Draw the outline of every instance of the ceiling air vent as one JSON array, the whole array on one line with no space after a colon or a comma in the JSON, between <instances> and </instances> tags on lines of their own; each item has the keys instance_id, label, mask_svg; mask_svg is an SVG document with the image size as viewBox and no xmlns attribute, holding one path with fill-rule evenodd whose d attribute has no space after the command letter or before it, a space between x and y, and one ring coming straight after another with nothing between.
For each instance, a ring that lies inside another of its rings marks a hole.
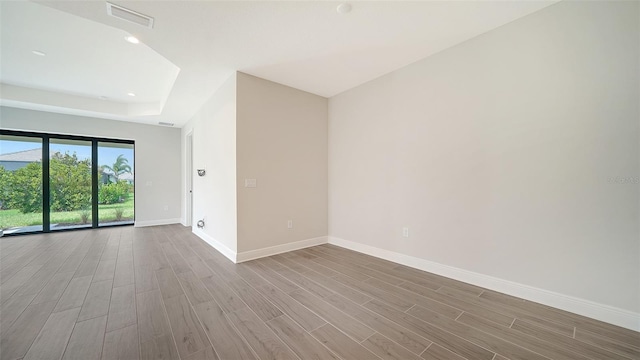
<instances>
[{"instance_id":1,"label":"ceiling air vent","mask_svg":"<svg viewBox=\"0 0 640 360\"><path fill-rule=\"evenodd\" d=\"M174 126L174 123L163 122L159 122L158 124L164 126Z\"/></svg>"},{"instance_id":2,"label":"ceiling air vent","mask_svg":"<svg viewBox=\"0 0 640 360\"><path fill-rule=\"evenodd\" d=\"M127 21L149 28L153 28L154 19L148 16L125 8L108 2L106 2L108 15Z\"/></svg>"}]
</instances>

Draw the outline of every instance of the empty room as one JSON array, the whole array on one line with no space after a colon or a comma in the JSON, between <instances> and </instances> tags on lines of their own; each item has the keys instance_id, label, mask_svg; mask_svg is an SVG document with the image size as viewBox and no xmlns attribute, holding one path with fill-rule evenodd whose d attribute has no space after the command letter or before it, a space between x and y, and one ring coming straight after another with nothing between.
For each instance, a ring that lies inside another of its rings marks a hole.
<instances>
[{"instance_id":1,"label":"empty room","mask_svg":"<svg viewBox=\"0 0 640 360\"><path fill-rule=\"evenodd\" d=\"M20 1L0 1L0 360L203 359L232 360L465 360L640 360L640 3L636 1L206 1Z\"/></svg>"}]
</instances>

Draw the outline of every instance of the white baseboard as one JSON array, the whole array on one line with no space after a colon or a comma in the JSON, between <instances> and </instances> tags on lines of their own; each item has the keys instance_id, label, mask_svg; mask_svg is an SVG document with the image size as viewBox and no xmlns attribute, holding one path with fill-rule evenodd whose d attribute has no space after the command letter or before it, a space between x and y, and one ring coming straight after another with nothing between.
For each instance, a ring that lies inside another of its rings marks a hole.
<instances>
[{"instance_id":1,"label":"white baseboard","mask_svg":"<svg viewBox=\"0 0 640 360\"><path fill-rule=\"evenodd\" d=\"M471 284L539 303L605 322L636 331L640 331L640 314L626 310L555 292L542 289L490 276L441 264L427 260L334 237L328 236L328 243L376 257Z\"/></svg>"},{"instance_id":2,"label":"white baseboard","mask_svg":"<svg viewBox=\"0 0 640 360\"><path fill-rule=\"evenodd\" d=\"M141 227L154 226L163 225L176 224L181 223L181 219L179 218L176 218L172 219L166 219L156 220L140 221L136 220L134 223L135 228L136 227Z\"/></svg>"},{"instance_id":3,"label":"white baseboard","mask_svg":"<svg viewBox=\"0 0 640 360\"><path fill-rule=\"evenodd\" d=\"M230 260L235 263L236 261L236 252L230 249L225 245L215 239L207 234L203 231L197 228L192 228L192 232L197 236L203 240L208 244L221 253Z\"/></svg>"},{"instance_id":4,"label":"white baseboard","mask_svg":"<svg viewBox=\"0 0 640 360\"><path fill-rule=\"evenodd\" d=\"M255 259L265 257L309 247L327 243L328 240L326 236L318 237L294 242L260 249L243 252L237 254L236 261L238 263Z\"/></svg>"}]
</instances>

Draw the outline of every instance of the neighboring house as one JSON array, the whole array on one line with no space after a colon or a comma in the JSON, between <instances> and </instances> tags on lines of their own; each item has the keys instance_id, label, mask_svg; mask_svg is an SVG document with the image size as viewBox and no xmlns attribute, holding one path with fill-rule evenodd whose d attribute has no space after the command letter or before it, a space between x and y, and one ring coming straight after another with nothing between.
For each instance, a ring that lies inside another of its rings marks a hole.
<instances>
[{"instance_id":1,"label":"neighboring house","mask_svg":"<svg viewBox=\"0 0 640 360\"><path fill-rule=\"evenodd\" d=\"M0 155L0 166L3 166L6 170L10 171L14 171L26 166L30 163L35 162L40 162L42 159L42 148L38 148L34 149L16 152L4 154Z\"/></svg>"}]
</instances>

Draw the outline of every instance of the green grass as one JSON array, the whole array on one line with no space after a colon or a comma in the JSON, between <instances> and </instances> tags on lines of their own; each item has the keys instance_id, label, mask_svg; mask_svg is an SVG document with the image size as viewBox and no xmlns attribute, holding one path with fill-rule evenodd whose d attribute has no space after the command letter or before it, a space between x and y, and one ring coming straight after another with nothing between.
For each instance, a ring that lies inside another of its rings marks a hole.
<instances>
[{"instance_id":1,"label":"green grass","mask_svg":"<svg viewBox=\"0 0 640 360\"><path fill-rule=\"evenodd\" d=\"M16 209L10 209L8 210L0 210L0 228L4 229L8 228L35 225L42 225L42 213L28 213L24 214ZM116 209L120 208L123 209L122 220L133 220L134 212L134 205L133 194L129 194L127 198L123 203L104 205L98 205L98 209L99 221L102 223L116 220ZM51 224L83 224L82 219L82 211L71 211L69 212L57 212L51 213ZM89 218L88 223L91 224L91 215L89 210Z\"/></svg>"}]
</instances>

